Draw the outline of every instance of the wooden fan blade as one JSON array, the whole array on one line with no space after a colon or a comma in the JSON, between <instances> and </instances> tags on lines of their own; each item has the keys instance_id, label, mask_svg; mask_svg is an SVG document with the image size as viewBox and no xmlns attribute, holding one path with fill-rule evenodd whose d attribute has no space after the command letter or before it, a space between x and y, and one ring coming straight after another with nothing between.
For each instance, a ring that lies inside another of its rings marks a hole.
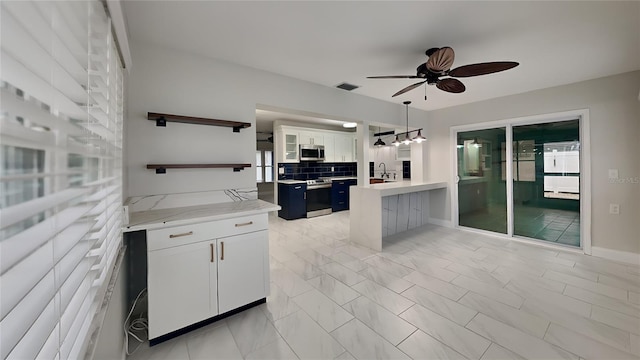
<instances>
[{"instance_id":1,"label":"wooden fan blade","mask_svg":"<svg viewBox=\"0 0 640 360\"><path fill-rule=\"evenodd\" d=\"M456 79L450 78L445 78L447 79L440 80L436 83L436 87L441 90L453 93L461 93L465 91L466 89L465 85L463 83Z\"/></svg>"},{"instance_id":2,"label":"wooden fan blade","mask_svg":"<svg viewBox=\"0 0 640 360\"><path fill-rule=\"evenodd\" d=\"M426 64L427 68L432 71L438 73L443 72L451 68L455 58L455 54L452 48L448 47L443 47L433 53L429 58Z\"/></svg>"},{"instance_id":3,"label":"wooden fan blade","mask_svg":"<svg viewBox=\"0 0 640 360\"><path fill-rule=\"evenodd\" d=\"M467 77L476 76L494 73L507 70L515 67L520 64L517 62L488 62L486 63L480 63L467 65L456 68L452 70L448 73L449 76L458 77Z\"/></svg>"},{"instance_id":4,"label":"wooden fan blade","mask_svg":"<svg viewBox=\"0 0 640 360\"><path fill-rule=\"evenodd\" d=\"M409 78L407 79L416 78L421 78L421 77L414 75L396 75L394 76L369 76L366 78L371 79L404 79Z\"/></svg>"},{"instance_id":5,"label":"wooden fan blade","mask_svg":"<svg viewBox=\"0 0 640 360\"><path fill-rule=\"evenodd\" d=\"M391 96L394 97L395 97L411 90L418 87L426 82L426 81L427 80L423 81L413 84L402 89L393 95Z\"/></svg>"}]
</instances>

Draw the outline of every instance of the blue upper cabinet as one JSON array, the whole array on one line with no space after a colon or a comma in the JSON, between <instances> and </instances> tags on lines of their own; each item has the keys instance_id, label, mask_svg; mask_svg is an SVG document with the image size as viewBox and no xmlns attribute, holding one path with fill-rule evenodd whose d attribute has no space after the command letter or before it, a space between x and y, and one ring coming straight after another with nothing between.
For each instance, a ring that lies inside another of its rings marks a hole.
<instances>
[{"instance_id":1,"label":"blue upper cabinet","mask_svg":"<svg viewBox=\"0 0 640 360\"><path fill-rule=\"evenodd\" d=\"M333 180L332 185L332 211L335 212L349 209L349 187L358 183L355 179L346 179L344 180Z\"/></svg>"}]
</instances>

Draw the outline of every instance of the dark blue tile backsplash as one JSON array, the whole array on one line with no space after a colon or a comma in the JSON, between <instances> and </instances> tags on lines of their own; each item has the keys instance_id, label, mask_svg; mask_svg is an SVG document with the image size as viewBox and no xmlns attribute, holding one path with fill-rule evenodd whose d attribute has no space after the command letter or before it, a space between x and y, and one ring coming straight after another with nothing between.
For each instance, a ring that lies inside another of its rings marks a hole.
<instances>
[{"instance_id":1,"label":"dark blue tile backsplash","mask_svg":"<svg viewBox=\"0 0 640 360\"><path fill-rule=\"evenodd\" d=\"M305 161L298 163L279 163L278 168L284 168L284 174L278 174L278 180L310 180L317 179L321 177L356 176L357 176L357 162L347 163L336 163L324 162Z\"/></svg>"}]
</instances>

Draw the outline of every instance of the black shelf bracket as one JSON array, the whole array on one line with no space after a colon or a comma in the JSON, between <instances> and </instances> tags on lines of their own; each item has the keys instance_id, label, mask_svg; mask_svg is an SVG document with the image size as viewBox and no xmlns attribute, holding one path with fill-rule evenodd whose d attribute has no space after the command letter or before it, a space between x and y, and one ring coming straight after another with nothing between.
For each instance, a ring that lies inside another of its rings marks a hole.
<instances>
[{"instance_id":1,"label":"black shelf bracket","mask_svg":"<svg viewBox=\"0 0 640 360\"><path fill-rule=\"evenodd\" d=\"M156 168L155 171L156 174L165 174L166 172L166 168Z\"/></svg>"},{"instance_id":2,"label":"black shelf bracket","mask_svg":"<svg viewBox=\"0 0 640 360\"><path fill-rule=\"evenodd\" d=\"M161 127L166 127L166 118L163 116L162 116L156 119L156 126Z\"/></svg>"}]
</instances>

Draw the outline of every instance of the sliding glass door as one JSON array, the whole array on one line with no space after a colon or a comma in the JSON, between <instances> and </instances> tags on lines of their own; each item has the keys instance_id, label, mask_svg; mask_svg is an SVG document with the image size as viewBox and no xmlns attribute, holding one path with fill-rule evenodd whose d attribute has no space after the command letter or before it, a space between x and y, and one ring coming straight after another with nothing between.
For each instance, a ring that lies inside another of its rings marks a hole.
<instances>
[{"instance_id":1,"label":"sliding glass door","mask_svg":"<svg viewBox=\"0 0 640 360\"><path fill-rule=\"evenodd\" d=\"M458 199L459 225L474 228L507 234L507 201L505 181L501 176L502 172L499 166L501 157L501 144L505 144L506 128L502 127L482 130L459 132L457 136Z\"/></svg>"},{"instance_id":2,"label":"sliding glass door","mask_svg":"<svg viewBox=\"0 0 640 360\"><path fill-rule=\"evenodd\" d=\"M577 247L581 247L580 226L580 182L581 170L580 121L576 119L563 121L516 124L471 131L460 131L456 132L458 225L488 231Z\"/></svg>"},{"instance_id":3,"label":"sliding glass door","mask_svg":"<svg viewBox=\"0 0 640 360\"><path fill-rule=\"evenodd\" d=\"M579 120L557 122L518 126L513 126L513 197L514 235L574 246L580 246L580 153Z\"/></svg>"}]
</instances>

